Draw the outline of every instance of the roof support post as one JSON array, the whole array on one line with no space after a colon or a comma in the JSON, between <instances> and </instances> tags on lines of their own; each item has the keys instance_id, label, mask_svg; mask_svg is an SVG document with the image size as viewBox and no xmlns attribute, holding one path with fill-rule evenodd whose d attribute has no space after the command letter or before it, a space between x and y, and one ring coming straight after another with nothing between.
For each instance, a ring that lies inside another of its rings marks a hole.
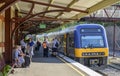
<instances>
[{"instance_id":1,"label":"roof support post","mask_svg":"<svg viewBox=\"0 0 120 76\"><path fill-rule=\"evenodd\" d=\"M12 47L11 41L12 43L11 36L11 27L10 26L11 22L10 24L11 16L11 8L8 8L5 12L5 62L7 63L11 63L12 59L12 52L11 45Z\"/></svg>"},{"instance_id":2,"label":"roof support post","mask_svg":"<svg viewBox=\"0 0 120 76\"><path fill-rule=\"evenodd\" d=\"M13 44L17 45L19 42L18 43L19 39L19 31L18 33L19 29L17 29L15 33L14 38L15 42L14 40L15 43ZM18 17L18 10L15 10L15 17ZM15 23L15 28L14 29L17 27L18 23Z\"/></svg>"}]
</instances>

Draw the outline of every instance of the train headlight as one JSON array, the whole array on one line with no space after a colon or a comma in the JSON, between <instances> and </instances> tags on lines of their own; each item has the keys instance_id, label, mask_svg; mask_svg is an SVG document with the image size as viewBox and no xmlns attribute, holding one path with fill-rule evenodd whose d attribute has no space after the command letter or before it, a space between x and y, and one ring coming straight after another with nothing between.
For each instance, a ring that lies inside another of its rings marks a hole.
<instances>
[{"instance_id":1,"label":"train headlight","mask_svg":"<svg viewBox=\"0 0 120 76\"><path fill-rule=\"evenodd\" d=\"M98 32L101 32L101 29L98 29Z\"/></svg>"},{"instance_id":2,"label":"train headlight","mask_svg":"<svg viewBox=\"0 0 120 76\"><path fill-rule=\"evenodd\" d=\"M84 29L82 29L81 32L84 32Z\"/></svg>"}]
</instances>

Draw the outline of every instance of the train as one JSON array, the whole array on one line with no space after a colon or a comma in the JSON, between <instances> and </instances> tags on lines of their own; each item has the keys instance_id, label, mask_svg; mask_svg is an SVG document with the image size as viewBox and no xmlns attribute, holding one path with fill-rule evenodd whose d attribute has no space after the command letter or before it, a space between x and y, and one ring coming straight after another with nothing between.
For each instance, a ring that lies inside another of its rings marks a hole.
<instances>
[{"instance_id":1,"label":"train","mask_svg":"<svg viewBox=\"0 0 120 76\"><path fill-rule=\"evenodd\" d=\"M98 24L81 24L74 26L75 27L68 28L66 32L62 33L60 33L56 35L60 42L60 45L58 49L58 52L63 54L71 58L72 58L77 61L86 66L96 70L97 69L102 67L102 68L106 67L106 66L108 62L109 49L108 44L105 28L102 25Z\"/></svg>"}]
</instances>

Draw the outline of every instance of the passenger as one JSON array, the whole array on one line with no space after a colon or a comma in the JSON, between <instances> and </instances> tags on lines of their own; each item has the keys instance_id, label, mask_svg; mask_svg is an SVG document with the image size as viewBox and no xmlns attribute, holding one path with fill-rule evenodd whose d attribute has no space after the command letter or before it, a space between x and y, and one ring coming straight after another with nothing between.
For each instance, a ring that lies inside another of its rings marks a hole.
<instances>
[{"instance_id":1,"label":"passenger","mask_svg":"<svg viewBox=\"0 0 120 76\"><path fill-rule=\"evenodd\" d=\"M29 54L31 60L32 58L32 57L34 54L33 49L34 43L32 39L33 38L30 38L28 43L27 50L28 55Z\"/></svg>"},{"instance_id":2,"label":"passenger","mask_svg":"<svg viewBox=\"0 0 120 76\"><path fill-rule=\"evenodd\" d=\"M38 40L36 44L36 51L40 51L39 50L41 46L41 42Z\"/></svg>"},{"instance_id":3,"label":"passenger","mask_svg":"<svg viewBox=\"0 0 120 76\"><path fill-rule=\"evenodd\" d=\"M22 50L19 50L22 48L20 46L16 45L13 50L12 56L14 63L15 61L15 66L18 67L22 67L22 63L23 65L25 61L24 59L24 55L25 56L22 52Z\"/></svg>"},{"instance_id":4,"label":"passenger","mask_svg":"<svg viewBox=\"0 0 120 76\"><path fill-rule=\"evenodd\" d=\"M45 41L47 45L49 48L49 43L48 38L45 38L44 43Z\"/></svg>"},{"instance_id":5,"label":"passenger","mask_svg":"<svg viewBox=\"0 0 120 76\"><path fill-rule=\"evenodd\" d=\"M20 62L24 62L21 64L21 67L24 67L25 59L23 58L27 55L26 54L25 55L21 49L21 46L18 46L19 53L20 51L19 58Z\"/></svg>"},{"instance_id":6,"label":"passenger","mask_svg":"<svg viewBox=\"0 0 120 76\"><path fill-rule=\"evenodd\" d=\"M56 56L57 55L59 42L56 37L54 40L53 38L52 45L52 56Z\"/></svg>"},{"instance_id":7,"label":"passenger","mask_svg":"<svg viewBox=\"0 0 120 76\"><path fill-rule=\"evenodd\" d=\"M46 42L43 42L42 47L43 45L43 57L48 57L48 47Z\"/></svg>"},{"instance_id":8,"label":"passenger","mask_svg":"<svg viewBox=\"0 0 120 76\"><path fill-rule=\"evenodd\" d=\"M24 54L27 52L25 52L26 48L26 44L23 38L20 42L21 48Z\"/></svg>"}]
</instances>

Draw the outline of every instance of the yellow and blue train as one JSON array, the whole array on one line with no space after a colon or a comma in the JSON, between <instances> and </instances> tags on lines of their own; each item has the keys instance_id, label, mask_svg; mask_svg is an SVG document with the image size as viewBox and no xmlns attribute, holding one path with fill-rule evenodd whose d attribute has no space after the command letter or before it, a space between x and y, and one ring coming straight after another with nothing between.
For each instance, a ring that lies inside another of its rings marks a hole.
<instances>
[{"instance_id":1,"label":"yellow and blue train","mask_svg":"<svg viewBox=\"0 0 120 76\"><path fill-rule=\"evenodd\" d=\"M81 24L76 26L72 28L67 29L70 30L62 34L57 35L58 39L59 37L60 45L58 51L69 57L70 57L76 60L82 64L86 66L90 67L94 69L94 67L105 67L107 64L107 60L109 52L108 44L106 34L105 28L101 25L97 24Z\"/></svg>"}]
</instances>

